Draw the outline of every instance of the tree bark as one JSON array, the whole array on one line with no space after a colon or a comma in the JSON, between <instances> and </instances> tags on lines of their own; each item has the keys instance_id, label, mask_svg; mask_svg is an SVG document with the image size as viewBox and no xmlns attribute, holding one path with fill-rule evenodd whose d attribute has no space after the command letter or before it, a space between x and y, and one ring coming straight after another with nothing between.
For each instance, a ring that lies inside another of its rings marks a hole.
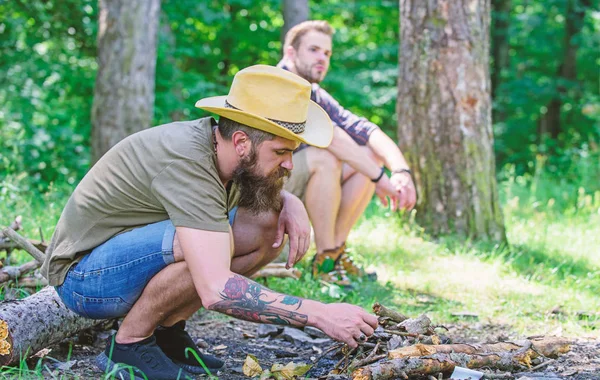
<instances>
[{"instance_id":1,"label":"tree bark","mask_svg":"<svg viewBox=\"0 0 600 380\"><path fill-rule=\"evenodd\" d=\"M441 373L449 374L458 366L473 369L486 367L508 371L512 371L531 365L531 360L542 355L549 357L556 357L561 354L568 352L570 348L569 343L566 339L556 338L542 338L542 339L491 344L473 345L463 344L441 345L418 345L400 348L389 352L388 356L389 360L379 362L355 370L352 375L353 380L382 380L402 378L406 375L410 378L419 377Z\"/></svg>"},{"instance_id":2,"label":"tree bark","mask_svg":"<svg viewBox=\"0 0 600 380\"><path fill-rule=\"evenodd\" d=\"M69 310L62 302L56 293L53 287L46 287L41 291L21 300L0 302L0 366L14 364L27 357L34 354L41 349L58 342L83 330L104 322L104 320L94 320L81 317Z\"/></svg>"},{"instance_id":3,"label":"tree bark","mask_svg":"<svg viewBox=\"0 0 600 380\"><path fill-rule=\"evenodd\" d=\"M542 139L545 134L549 135L553 139L557 139L562 130L561 121L561 108L563 103L562 98L567 91L564 82L575 82L577 79L576 60L577 52L580 43L576 37L580 32L583 27L585 14L586 9L591 7L591 0L567 0L567 6L566 13L565 34L563 42L564 48L564 53L562 61L559 67L556 80L558 84L556 90L556 95L548 104L546 113L540 118L539 127L539 134Z\"/></svg>"},{"instance_id":4,"label":"tree bark","mask_svg":"<svg viewBox=\"0 0 600 380\"><path fill-rule=\"evenodd\" d=\"M397 110L398 114L400 145L407 158L414 173L419 193L417 219L434 235L453 232L472 238L499 241L506 241L503 219L498 200L492 130L489 67L489 44L490 0L434 0L430 1L402 0L400 4L401 35Z\"/></svg>"},{"instance_id":5,"label":"tree bark","mask_svg":"<svg viewBox=\"0 0 600 380\"><path fill-rule=\"evenodd\" d=\"M497 90L501 82L503 71L508 68L509 62L509 41L508 37L511 5L511 0L492 0L492 42L491 46L492 50L493 68L491 75L491 92L492 100L496 100ZM495 111L493 107L492 112L492 120L496 122L504 119L504 113Z\"/></svg>"},{"instance_id":6,"label":"tree bark","mask_svg":"<svg viewBox=\"0 0 600 380\"><path fill-rule=\"evenodd\" d=\"M92 162L96 161L109 149L126 136L151 126L153 115L157 35L160 0L99 0L98 62L98 66L92 114Z\"/></svg>"},{"instance_id":7,"label":"tree bark","mask_svg":"<svg viewBox=\"0 0 600 380\"><path fill-rule=\"evenodd\" d=\"M309 16L309 7L308 0L282 0L282 10L284 21L284 25L281 32L282 47L285 39L285 36L290 29L294 26L304 21L308 20Z\"/></svg>"}]
</instances>

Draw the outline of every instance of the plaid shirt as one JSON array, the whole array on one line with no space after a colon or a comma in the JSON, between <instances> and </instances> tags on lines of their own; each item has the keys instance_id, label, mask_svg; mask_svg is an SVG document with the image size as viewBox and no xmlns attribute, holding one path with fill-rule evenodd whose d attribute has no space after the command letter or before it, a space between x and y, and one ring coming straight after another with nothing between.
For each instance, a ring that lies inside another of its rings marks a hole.
<instances>
[{"instance_id":1,"label":"plaid shirt","mask_svg":"<svg viewBox=\"0 0 600 380\"><path fill-rule=\"evenodd\" d=\"M327 92L317 84L312 84L311 99L322 107L329 116L334 125L341 128L359 145L363 146L367 144L370 134L376 129L380 129L377 125L369 121L365 117L360 117L345 109ZM296 152L306 147L306 144L301 144ZM288 71L288 68L281 63L278 66Z\"/></svg>"}]
</instances>

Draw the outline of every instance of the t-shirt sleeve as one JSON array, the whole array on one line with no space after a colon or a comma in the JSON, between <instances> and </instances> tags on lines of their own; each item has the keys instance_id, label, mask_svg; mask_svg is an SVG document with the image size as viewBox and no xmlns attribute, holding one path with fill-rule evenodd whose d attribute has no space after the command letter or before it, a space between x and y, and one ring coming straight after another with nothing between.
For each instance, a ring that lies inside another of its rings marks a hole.
<instances>
[{"instance_id":1,"label":"t-shirt sleeve","mask_svg":"<svg viewBox=\"0 0 600 380\"><path fill-rule=\"evenodd\" d=\"M219 232L229 232L229 226L227 216L227 198L225 190L217 174L197 161L181 159L174 161L156 175L151 184L151 190L153 194L165 209L174 225L179 226Z\"/></svg>"},{"instance_id":2,"label":"t-shirt sleeve","mask_svg":"<svg viewBox=\"0 0 600 380\"><path fill-rule=\"evenodd\" d=\"M313 89L313 100L321 106L326 111L333 123L346 131L353 139L356 143L362 146L366 145L372 132L380 127L363 117L360 117L345 109L328 93L320 87L315 86Z\"/></svg>"}]
</instances>

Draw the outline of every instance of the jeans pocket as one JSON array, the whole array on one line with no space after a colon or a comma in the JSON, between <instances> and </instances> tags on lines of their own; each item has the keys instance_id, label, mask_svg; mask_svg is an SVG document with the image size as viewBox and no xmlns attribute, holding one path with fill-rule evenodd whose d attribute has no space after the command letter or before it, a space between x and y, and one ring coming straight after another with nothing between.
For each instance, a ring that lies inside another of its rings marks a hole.
<instances>
[{"instance_id":1,"label":"jeans pocket","mask_svg":"<svg viewBox=\"0 0 600 380\"><path fill-rule=\"evenodd\" d=\"M85 317L93 319L106 319L122 317L128 313L132 306L132 305L126 302L120 297L87 297L74 292L73 292L77 305L81 305L82 310Z\"/></svg>"}]
</instances>

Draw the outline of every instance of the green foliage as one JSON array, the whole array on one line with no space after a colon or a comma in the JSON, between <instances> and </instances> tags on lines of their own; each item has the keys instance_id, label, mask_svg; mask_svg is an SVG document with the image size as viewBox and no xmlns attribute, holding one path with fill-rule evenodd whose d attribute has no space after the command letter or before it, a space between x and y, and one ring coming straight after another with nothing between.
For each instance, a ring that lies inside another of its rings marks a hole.
<instances>
[{"instance_id":1,"label":"green foliage","mask_svg":"<svg viewBox=\"0 0 600 380\"><path fill-rule=\"evenodd\" d=\"M600 46L600 19L597 12L591 11L598 8L597 0L592 1L592 6L586 10L583 27L580 33L574 35L571 43L579 45L576 61L577 81L568 81L558 76L559 67L565 55L564 40L568 0L529 1L523 0L513 0L509 20L508 40L509 44L509 67L503 71L494 104L500 120L496 120L494 127L498 167L511 163L518 174L530 173L538 155L548 156L548 170L555 172L568 171L573 158L598 153L597 143L600 139L600 97L598 92L600 79L598 50ZM551 100L558 96L562 100L561 117L563 132L557 141L539 138L539 123ZM574 2L583 8L582 1ZM561 86L566 91L560 92Z\"/></svg>"},{"instance_id":2,"label":"green foliage","mask_svg":"<svg viewBox=\"0 0 600 380\"><path fill-rule=\"evenodd\" d=\"M26 190L45 191L52 182L77 183L89 166L90 115L96 71L97 5L95 0L38 1L0 2L0 81L4 84L0 89L0 182ZM514 0L508 17L509 65L502 73L494 105L500 117L494 126L498 168L510 163L516 174L531 173L539 156L544 157L549 172L568 172L574 159L597 154L600 137L600 107L598 57L600 18L591 10L597 6L597 0L587 9L582 31L573 37L579 46L577 58L577 82L567 83L556 77L563 54L563 40L568 0L530 1ZM226 94L233 75L244 66L260 63L275 65L281 57L280 29L283 25L280 0L252 1L248 0L204 1L181 0L161 3L156 83L155 124L207 115L193 106L202 97ZM390 135L396 135L395 107L398 63L399 1L387 0L375 3L367 1L311 0L311 18L328 20L336 30L331 70L323 84L345 107L376 122ZM556 140L541 140L538 135L538 123L550 100L559 94L563 102L561 116L565 132Z\"/></svg>"},{"instance_id":3,"label":"green foliage","mask_svg":"<svg viewBox=\"0 0 600 380\"><path fill-rule=\"evenodd\" d=\"M0 89L0 182L7 181L6 173L13 175L11 182L26 175L28 181L16 181L26 189L46 190L49 183L56 181L75 183L87 169L89 164L88 153L90 124L89 120L96 66L94 41L96 29L95 1L0 2L0 13L3 17L0 26L0 82L4 84Z\"/></svg>"}]
</instances>

